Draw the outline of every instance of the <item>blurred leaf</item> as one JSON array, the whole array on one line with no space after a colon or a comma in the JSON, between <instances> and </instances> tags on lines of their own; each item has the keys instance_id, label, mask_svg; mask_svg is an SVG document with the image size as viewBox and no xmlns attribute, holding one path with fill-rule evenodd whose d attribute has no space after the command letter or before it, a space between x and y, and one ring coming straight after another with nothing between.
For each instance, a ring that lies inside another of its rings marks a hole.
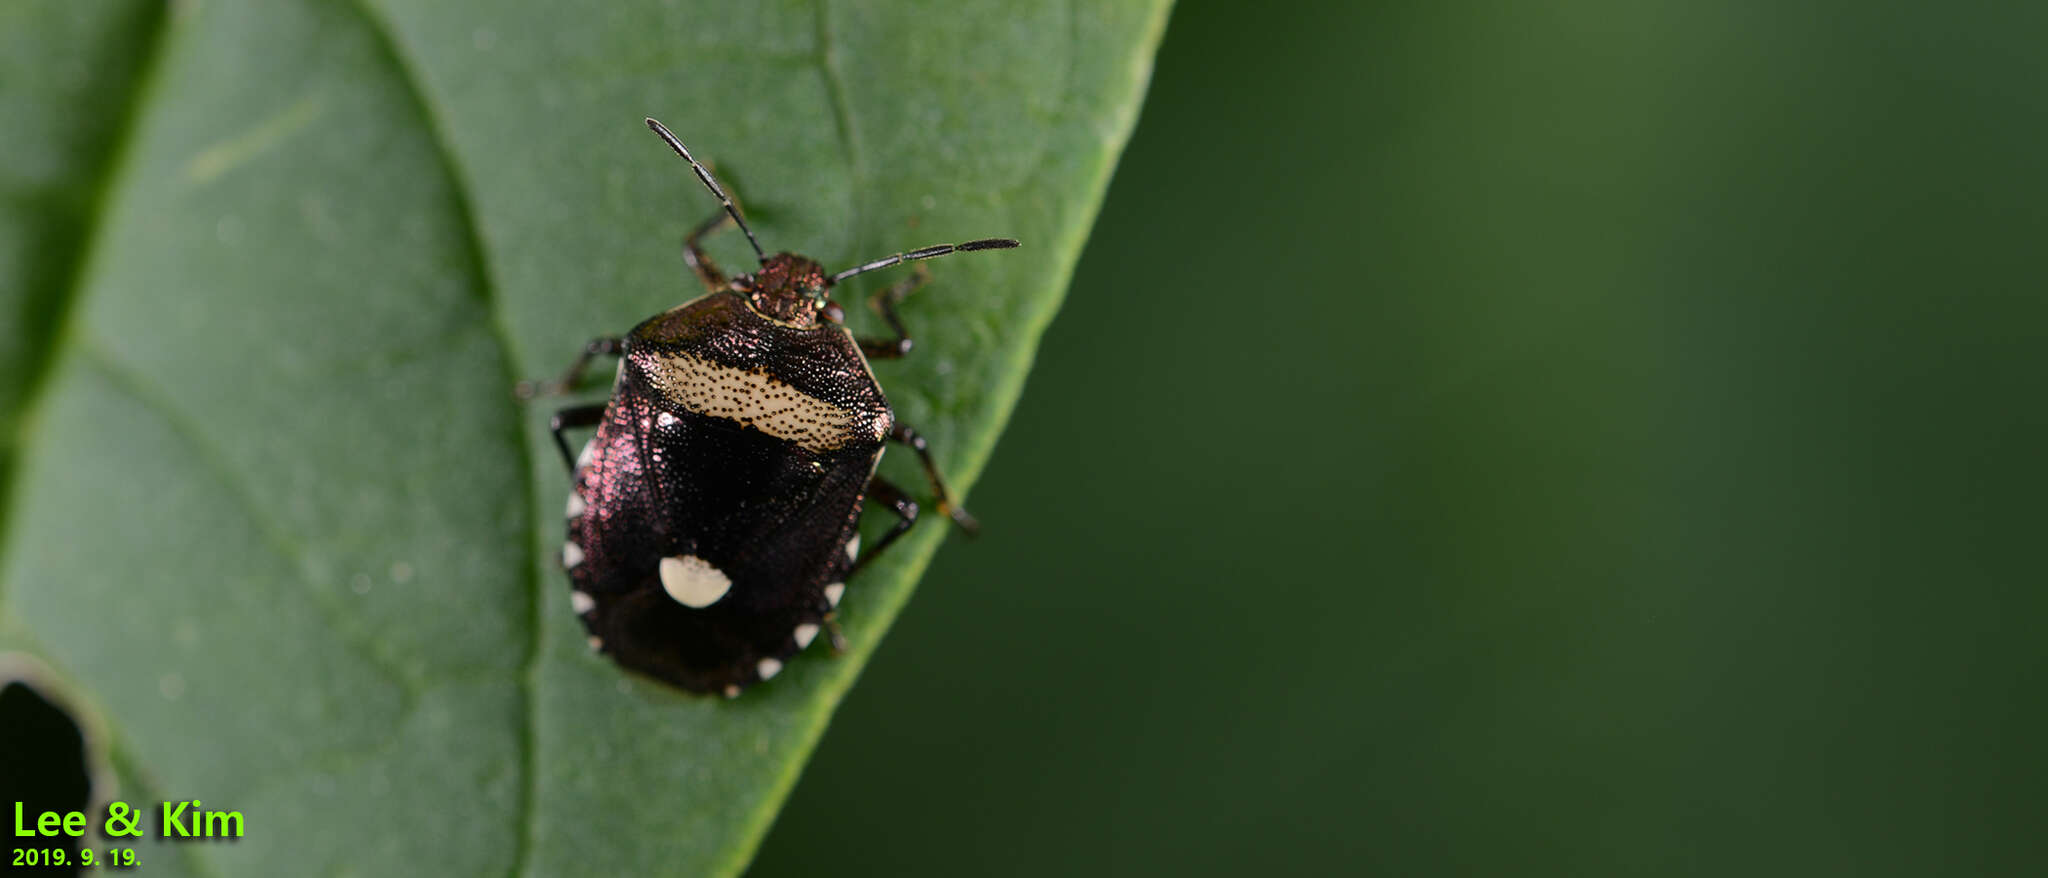
<instances>
[{"instance_id":1,"label":"blurred leaf","mask_svg":"<svg viewBox=\"0 0 2048 878\"><path fill-rule=\"evenodd\" d=\"M0 305L38 319L8 322L0 340L11 380L0 410L17 431L0 574L0 646L41 670L86 724L98 768L120 778L108 795L138 806L190 798L245 814L248 835L232 846L142 842L150 874L731 874L743 867L831 712L903 603L945 530L926 524L850 590L842 614L852 651L805 655L774 681L732 701L688 697L632 677L587 652L554 563L566 480L545 439L546 406L518 408L508 392L516 378L554 373L582 343L696 294L676 242L715 205L639 120L661 117L726 177L768 244L840 265L924 244L994 234L1021 238L1027 249L946 261L905 311L921 343L912 359L876 367L901 418L930 436L954 485L973 482L1017 396L1037 338L1055 309L1144 86L1165 3L610 4L573 13L548 3L254 2L79 4L43 0L9 7L0 109L35 148L0 156L10 195L31 179L76 212L9 203ZM110 162L76 144L120 142ZM743 265L730 239L713 252Z\"/></svg>"},{"instance_id":2,"label":"blurred leaf","mask_svg":"<svg viewBox=\"0 0 2048 878\"><path fill-rule=\"evenodd\" d=\"M7 149L0 156L0 492L6 489L17 431L16 420L47 356L56 310L73 281L117 127L130 100L150 34L161 25L162 4L151 0L75 3L40 0L0 6L0 129L9 133Z\"/></svg>"}]
</instances>

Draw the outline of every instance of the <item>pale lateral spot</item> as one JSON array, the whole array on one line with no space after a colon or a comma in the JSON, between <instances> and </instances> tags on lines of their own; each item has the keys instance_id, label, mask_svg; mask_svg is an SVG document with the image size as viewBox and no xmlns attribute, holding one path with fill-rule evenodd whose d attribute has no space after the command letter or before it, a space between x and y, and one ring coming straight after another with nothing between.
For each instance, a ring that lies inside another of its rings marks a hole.
<instances>
[{"instance_id":1,"label":"pale lateral spot","mask_svg":"<svg viewBox=\"0 0 2048 878\"><path fill-rule=\"evenodd\" d=\"M576 461L576 468L580 471L586 468L594 455L596 440L593 438L585 443L578 455Z\"/></svg>"},{"instance_id":2,"label":"pale lateral spot","mask_svg":"<svg viewBox=\"0 0 2048 878\"><path fill-rule=\"evenodd\" d=\"M572 609L578 616L589 612L595 608L594 599L589 595L580 591L572 591L570 598Z\"/></svg>"},{"instance_id":3,"label":"pale lateral spot","mask_svg":"<svg viewBox=\"0 0 2048 878\"><path fill-rule=\"evenodd\" d=\"M578 518L584 514L587 508L585 501L577 491L571 491L568 497L565 508L565 517L572 519Z\"/></svg>"},{"instance_id":4,"label":"pale lateral spot","mask_svg":"<svg viewBox=\"0 0 2048 878\"><path fill-rule=\"evenodd\" d=\"M603 642L601 638L594 636L590 636L587 641L589 649L594 652L598 652L602 650Z\"/></svg>"},{"instance_id":5,"label":"pale lateral spot","mask_svg":"<svg viewBox=\"0 0 2048 878\"><path fill-rule=\"evenodd\" d=\"M722 598L730 588L731 582L724 573L696 556L685 555L660 559L658 571L664 590L677 602L692 608L707 607Z\"/></svg>"},{"instance_id":6,"label":"pale lateral spot","mask_svg":"<svg viewBox=\"0 0 2048 878\"><path fill-rule=\"evenodd\" d=\"M789 384L764 373L720 364L691 353L660 356L659 367L649 370L648 378L669 401L691 412L736 422L816 452L835 450L858 438L880 441L887 429L887 418L849 410L802 392Z\"/></svg>"},{"instance_id":7,"label":"pale lateral spot","mask_svg":"<svg viewBox=\"0 0 2048 878\"><path fill-rule=\"evenodd\" d=\"M820 631L820 625L809 623L798 625L794 632L795 642L799 650L806 649Z\"/></svg>"},{"instance_id":8,"label":"pale lateral spot","mask_svg":"<svg viewBox=\"0 0 2048 878\"><path fill-rule=\"evenodd\" d=\"M665 411L659 414L657 418L657 426L664 428L674 427L680 420L672 413Z\"/></svg>"},{"instance_id":9,"label":"pale lateral spot","mask_svg":"<svg viewBox=\"0 0 2048 878\"><path fill-rule=\"evenodd\" d=\"M740 694L741 688L735 684L730 684L724 688L723 694L727 699L735 698Z\"/></svg>"},{"instance_id":10,"label":"pale lateral spot","mask_svg":"<svg viewBox=\"0 0 2048 878\"><path fill-rule=\"evenodd\" d=\"M831 606L837 607L845 591L845 585L842 583L833 583L825 586L823 590Z\"/></svg>"},{"instance_id":11,"label":"pale lateral spot","mask_svg":"<svg viewBox=\"0 0 2048 878\"><path fill-rule=\"evenodd\" d=\"M562 564L565 569L573 568L581 564L585 557L583 550L573 541L564 542L562 553Z\"/></svg>"},{"instance_id":12,"label":"pale lateral spot","mask_svg":"<svg viewBox=\"0 0 2048 878\"><path fill-rule=\"evenodd\" d=\"M758 674L763 681L775 676L783 667L783 663L774 658L762 658L757 665Z\"/></svg>"},{"instance_id":13,"label":"pale lateral spot","mask_svg":"<svg viewBox=\"0 0 2048 878\"><path fill-rule=\"evenodd\" d=\"M845 552L849 561L853 561L857 560L861 542L859 534L855 534L845 545Z\"/></svg>"}]
</instances>

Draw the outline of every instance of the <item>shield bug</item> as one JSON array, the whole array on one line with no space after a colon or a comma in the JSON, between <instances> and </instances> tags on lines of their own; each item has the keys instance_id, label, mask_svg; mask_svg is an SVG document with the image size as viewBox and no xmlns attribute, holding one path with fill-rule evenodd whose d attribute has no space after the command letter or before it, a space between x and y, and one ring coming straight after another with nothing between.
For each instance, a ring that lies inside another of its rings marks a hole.
<instances>
[{"instance_id":1,"label":"shield bug","mask_svg":"<svg viewBox=\"0 0 2048 878\"><path fill-rule=\"evenodd\" d=\"M836 284L866 272L953 253L1017 247L1010 238L937 245L884 257L832 274L802 255L765 253L731 198L667 128L651 118L646 123L690 166L721 207L684 238L685 260L709 293L642 321L625 335L592 339L559 379L519 386L521 396L572 390L594 358L617 356L618 371L608 403L564 407L551 418L551 432L573 479L561 560L571 580L571 602L596 648L625 667L695 692L737 695L743 688L776 675L790 658L831 627L846 582L902 535L918 518L919 506L908 494L875 473L886 443L905 444L918 455L938 509L971 534L975 520L951 501L923 437L896 419L869 367L868 358L901 358L913 345L894 307L929 276L923 269L870 300L896 338L858 340L843 324L843 312L829 298ZM741 230L759 259L759 270L727 277L700 248L701 240L729 222ZM873 499L897 519L863 556L858 528L864 501ZM597 434L572 458L563 431L595 426Z\"/></svg>"}]
</instances>

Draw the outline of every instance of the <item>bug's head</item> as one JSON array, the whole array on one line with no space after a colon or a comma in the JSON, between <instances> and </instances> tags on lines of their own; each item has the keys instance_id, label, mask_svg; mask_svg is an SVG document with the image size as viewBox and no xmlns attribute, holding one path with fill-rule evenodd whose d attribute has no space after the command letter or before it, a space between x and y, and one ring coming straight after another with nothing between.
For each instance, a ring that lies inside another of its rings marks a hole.
<instances>
[{"instance_id":1,"label":"bug's head","mask_svg":"<svg viewBox=\"0 0 2048 878\"><path fill-rule=\"evenodd\" d=\"M720 202L725 212L744 234L761 263L760 271L732 279L732 290L747 296L757 311L800 327L814 325L820 312L831 306L833 322L838 320L838 310L828 302L830 288L840 282L871 271L955 253L1019 247L1019 241L1006 238L978 239L959 244L939 244L884 257L829 275L816 262L787 252L767 256L731 198L670 130L657 121L647 117L646 124L689 164L701 182Z\"/></svg>"},{"instance_id":2,"label":"bug's head","mask_svg":"<svg viewBox=\"0 0 2048 878\"><path fill-rule=\"evenodd\" d=\"M828 277L819 264L798 255L782 252L765 258L760 269L742 283L744 293L757 310L776 319L804 326L814 323L819 310L824 307L829 285Z\"/></svg>"}]
</instances>

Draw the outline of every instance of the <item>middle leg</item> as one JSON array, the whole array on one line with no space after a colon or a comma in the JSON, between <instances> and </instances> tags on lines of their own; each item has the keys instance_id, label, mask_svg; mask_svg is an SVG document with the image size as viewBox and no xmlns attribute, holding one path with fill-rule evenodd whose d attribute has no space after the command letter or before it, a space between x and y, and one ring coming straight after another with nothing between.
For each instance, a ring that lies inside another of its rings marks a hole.
<instances>
[{"instance_id":1,"label":"middle leg","mask_svg":"<svg viewBox=\"0 0 2048 878\"><path fill-rule=\"evenodd\" d=\"M920 511L918 504L897 486L880 476L871 476L866 493L867 497L886 507L897 516L897 520L883 536L854 562L849 571L848 578L856 574L906 532L918 519Z\"/></svg>"},{"instance_id":2,"label":"middle leg","mask_svg":"<svg viewBox=\"0 0 2048 878\"><path fill-rule=\"evenodd\" d=\"M970 537L977 535L980 528L978 521L964 509L954 504L929 451L927 440L906 424L895 422L888 439L908 446L917 454L933 493L938 510L946 515Z\"/></svg>"},{"instance_id":3,"label":"middle leg","mask_svg":"<svg viewBox=\"0 0 2048 878\"><path fill-rule=\"evenodd\" d=\"M590 340L569 367L557 378L545 381L522 381L515 385L514 394L518 399L531 399L539 396L564 394L573 391L582 379L592 361L598 356L621 356L624 352L624 341L621 337L605 336Z\"/></svg>"},{"instance_id":4,"label":"middle leg","mask_svg":"<svg viewBox=\"0 0 2048 878\"><path fill-rule=\"evenodd\" d=\"M558 411L551 417L550 430L566 468L573 477L577 469L575 457L570 453L567 442L563 435L564 430L594 426L602 421L607 404L598 403L567 407Z\"/></svg>"}]
</instances>

